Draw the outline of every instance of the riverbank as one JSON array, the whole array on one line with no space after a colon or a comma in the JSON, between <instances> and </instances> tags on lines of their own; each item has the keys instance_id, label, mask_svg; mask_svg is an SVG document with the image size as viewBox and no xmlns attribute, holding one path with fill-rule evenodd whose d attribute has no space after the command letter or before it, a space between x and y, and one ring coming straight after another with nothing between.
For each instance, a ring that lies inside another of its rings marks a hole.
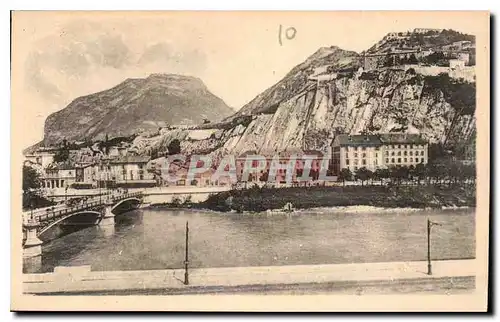
<instances>
[{"instance_id":1,"label":"riverbank","mask_svg":"<svg viewBox=\"0 0 500 322\"><path fill-rule=\"evenodd\" d=\"M433 275L427 275L427 262L423 261L321 265L304 265L191 269L189 273L189 285L184 285L184 269L132 271L91 271L90 266L78 267L57 267L54 273L40 274L23 274L23 292L31 294L47 295L88 294L102 295L117 294L191 294L248 291L249 287L258 292L316 287L322 285L328 289L364 288L389 285L427 284L433 282L442 283L444 279L448 280L444 292L458 286L452 282L458 278L474 278L476 274L474 260L433 261ZM474 289L473 282L468 289Z\"/></svg>"},{"instance_id":2,"label":"riverbank","mask_svg":"<svg viewBox=\"0 0 500 322\"><path fill-rule=\"evenodd\" d=\"M317 186L313 187L267 188L252 188L244 190L233 190L209 196L206 201L189 205L190 207L201 208L224 212L231 211L252 211L259 212L283 208L287 203L291 203L295 209L307 209L323 207L369 206L383 208L433 208L437 209L445 207L475 207L476 203L475 188L456 185L448 186L424 185L416 185L414 186L362 186L328 187Z\"/></svg>"}]
</instances>

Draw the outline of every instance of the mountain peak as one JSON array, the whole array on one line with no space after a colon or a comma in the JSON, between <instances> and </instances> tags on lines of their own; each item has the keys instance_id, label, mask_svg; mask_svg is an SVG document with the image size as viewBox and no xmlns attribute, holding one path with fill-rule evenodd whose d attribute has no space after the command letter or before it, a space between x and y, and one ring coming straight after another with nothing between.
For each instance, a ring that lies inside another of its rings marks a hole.
<instances>
[{"instance_id":1,"label":"mountain peak","mask_svg":"<svg viewBox=\"0 0 500 322\"><path fill-rule=\"evenodd\" d=\"M201 79L191 76L161 73L156 73L143 78L129 78L112 88L93 94L77 98L65 108L49 116L46 120L44 142L48 146L66 139L70 141L83 139L100 140L108 133L110 138L117 137L125 137L144 131L155 130L168 124L172 125L185 124L202 124L206 118L212 122L220 120L235 112L220 99L210 92Z\"/></svg>"},{"instance_id":2,"label":"mountain peak","mask_svg":"<svg viewBox=\"0 0 500 322\"><path fill-rule=\"evenodd\" d=\"M199 78L193 76L177 74L163 73L152 73L146 78L149 79L159 79L178 80L190 80L202 82Z\"/></svg>"}]
</instances>

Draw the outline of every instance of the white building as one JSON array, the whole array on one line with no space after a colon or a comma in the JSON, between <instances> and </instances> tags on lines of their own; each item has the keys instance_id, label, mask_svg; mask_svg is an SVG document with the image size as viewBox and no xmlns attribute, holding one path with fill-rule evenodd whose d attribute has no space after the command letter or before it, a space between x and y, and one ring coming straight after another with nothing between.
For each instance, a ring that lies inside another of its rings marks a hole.
<instances>
[{"instance_id":1,"label":"white building","mask_svg":"<svg viewBox=\"0 0 500 322\"><path fill-rule=\"evenodd\" d=\"M452 59L450 60L449 61L449 67L452 69L457 69L464 68L465 66L465 61L457 59Z\"/></svg>"},{"instance_id":2,"label":"white building","mask_svg":"<svg viewBox=\"0 0 500 322\"><path fill-rule=\"evenodd\" d=\"M96 183L97 179L98 167L96 164L89 163L87 164L80 164L76 166L76 181L79 183L90 184L94 185Z\"/></svg>"},{"instance_id":3,"label":"white building","mask_svg":"<svg viewBox=\"0 0 500 322\"><path fill-rule=\"evenodd\" d=\"M418 135L412 134L379 134L375 135L340 135L335 138L333 144L333 165L334 173L338 174L341 169L348 168L352 173L356 171L363 166L372 171L393 166L407 166L421 164L426 164L428 161L428 143Z\"/></svg>"},{"instance_id":4,"label":"white building","mask_svg":"<svg viewBox=\"0 0 500 322\"><path fill-rule=\"evenodd\" d=\"M443 29L427 28L415 28L414 31L414 33L419 33L423 34L429 32L434 32L438 33L442 32Z\"/></svg>"},{"instance_id":5,"label":"white building","mask_svg":"<svg viewBox=\"0 0 500 322\"><path fill-rule=\"evenodd\" d=\"M25 155L25 159L33 163L35 163L41 165L42 169L45 169L49 164L53 163L54 159L55 152L51 151L36 151L32 153Z\"/></svg>"},{"instance_id":6,"label":"white building","mask_svg":"<svg viewBox=\"0 0 500 322\"><path fill-rule=\"evenodd\" d=\"M42 187L51 189L58 188L64 188L69 187L76 182L76 171L75 167L69 164L62 164L60 165L55 165L49 166L45 169L45 173L42 178Z\"/></svg>"},{"instance_id":7,"label":"white building","mask_svg":"<svg viewBox=\"0 0 500 322\"><path fill-rule=\"evenodd\" d=\"M125 155L127 156L120 156L103 162L99 167L98 176L97 180L102 181L112 181L119 185L144 184L142 183L152 184L156 183L153 173L147 172L147 164L150 160L150 156Z\"/></svg>"},{"instance_id":8,"label":"white building","mask_svg":"<svg viewBox=\"0 0 500 322\"><path fill-rule=\"evenodd\" d=\"M469 63L470 59L470 54L465 52L461 52L457 54L457 59L465 62L464 63L466 66Z\"/></svg>"}]
</instances>

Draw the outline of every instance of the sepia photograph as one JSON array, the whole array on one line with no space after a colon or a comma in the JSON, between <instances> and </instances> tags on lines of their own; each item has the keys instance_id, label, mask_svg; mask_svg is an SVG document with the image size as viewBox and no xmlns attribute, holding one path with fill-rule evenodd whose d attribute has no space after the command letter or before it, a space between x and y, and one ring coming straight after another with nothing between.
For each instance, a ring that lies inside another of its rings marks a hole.
<instances>
[{"instance_id":1,"label":"sepia photograph","mask_svg":"<svg viewBox=\"0 0 500 322\"><path fill-rule=\"evenodd\" d=\"M195 310L309 311L313 310L486 311L488 294L490 90L489 12L477 11L216 12L188 11L12 11L11 16L11 110L12 116L11 155L11 291L12 310Z\"/></svg>"}]
</instances>

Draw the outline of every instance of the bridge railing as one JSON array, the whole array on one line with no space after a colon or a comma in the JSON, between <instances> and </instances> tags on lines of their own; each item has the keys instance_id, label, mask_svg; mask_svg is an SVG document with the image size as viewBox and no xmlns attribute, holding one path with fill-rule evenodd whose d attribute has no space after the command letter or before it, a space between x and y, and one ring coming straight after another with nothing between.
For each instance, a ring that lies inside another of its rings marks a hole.
<instances>
[{"instance_id":1,"label":"bridge railing","mask_svg":"<svg viewBox=\"0 0 500 322\"><path fill-rule=\"evenodd\" d=\"M38 214L32 218L31 219L36 221L37 222L44 221L48 221L48 220L57 218L76 212L89 209L98 206L103 205L104 203L97 201L93 201L95 202L90 202L81 204L70 208L67 208L55 211L49 211L48 209L46 213Z\"/></svg>"},{"instance_id":2,"label":"bridge railing","mask_svg":"<svg viewBox=\"0 0 500 322\"><path fill-rule=\"evenodd\" d=\"M39 222L46 221L64 216L72 213L77 212L104 205L110 202L115 202L120 201L125 199L137 197L138 198L142 196L142 192L135 192L133 193L127 193L116 196L107 196L107 198L97 198L93 200L84 202L75 206L57 210L53 209L47 209L45 213L28 214L24 219L25 223L30 220L32 221Z\"/></svg>"}]
</instances>

